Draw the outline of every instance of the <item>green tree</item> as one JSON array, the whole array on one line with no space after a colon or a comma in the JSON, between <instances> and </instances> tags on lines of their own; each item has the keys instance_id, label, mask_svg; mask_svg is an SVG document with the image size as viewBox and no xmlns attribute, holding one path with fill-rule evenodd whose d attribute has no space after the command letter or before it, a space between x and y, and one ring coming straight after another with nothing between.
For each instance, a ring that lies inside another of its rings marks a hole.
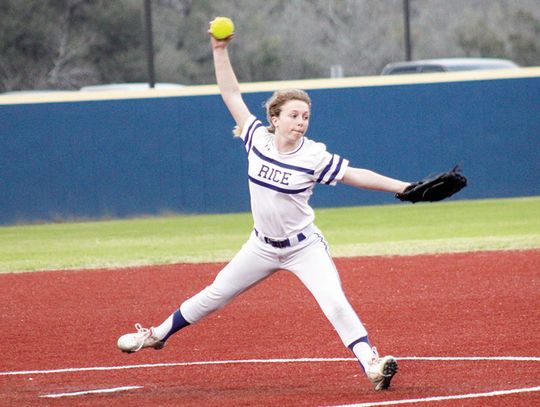
<instances>
[{"instance_id":1,"label":"green tree","mask_svg":"<svg viewBox=\"0 0 540 407\"><path fill-rule=\"evenodd\" d=\"M485 19L479 18L471 24L470 21L465 25L460 28L460 32L458 36L458 43L467 56L494 57L509 58L524 66L538 65L540 62L540 47L538 44L538 38L540 38L540 20L536 19L532 14L522 10L518 10L505 18L507 28L503 29L492 24L489 26Z\"/></svg>"},{"instance_id":2,"label":"green tree","mask_svg":"<svg viewBox=\"0 0 540 407\"><path fill-rule=\"evenodd\" d=\"M510 45L512 58L517 62L525 66L535 66L540 65L540 46L539 42L540 34L540 20L536 19L532 14L520 10L512 16L514 30L510 34L508 38Z\"/></svg>"},{"instance_id":3,"label":"green tree","mask_svg":"<svg viewBox=\"0 0 540 407\"><path fill-rule=\"evenodd\" d=\"M509 56L508 55L505 49L505 44L503 40L482 21L478 21L473 27L464 32L461 32L458 36L458 42L467 57L497 57L501 58Z\"/></svg>"},{"instance_id":4,"label":"green tree","mask_svg":"<svg viewBox=\"0 0 540 407\"><path fill-rule=\"evenodd\" d=\"M77 88L83 84L92 84L114 80L123 81L132 81L141 80L145 75L145 65L142 32L141 5L130 0L117 0L112 2L104 0L3 0L0 7L0 91L27 89L70 89Z\"/></svg>"},{"instance_id":5,"label":"green tree","mask_svg":"<svg viewBox=\"0 0 540 407\"><path fill-rule=\"evenodd\" d=\"M229 49L241 82L329 77L331 65L341 65L346 76L377 74L386 63L404 59L402 0L152 0L156 78L157 82L174 82L188 85L215 83L212 56L207 33L208 23L214 16L223 15L233 18L238 34ZM144 45L143 0L0 0L0 91L28 89L77 89L83 86L102 83L147 81L147 71ZM526 66L540 64L540 25L537 0L451 0L411 0L413 49L415 58L474 56L506 57Z\"/></svg>"}]
</instances>

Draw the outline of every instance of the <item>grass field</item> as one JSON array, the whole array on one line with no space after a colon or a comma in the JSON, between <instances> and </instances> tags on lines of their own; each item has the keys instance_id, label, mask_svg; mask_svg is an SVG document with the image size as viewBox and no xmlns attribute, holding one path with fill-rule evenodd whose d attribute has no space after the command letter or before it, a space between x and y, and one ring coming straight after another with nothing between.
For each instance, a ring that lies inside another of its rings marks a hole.
<instances>
[{"instance_id":1,"label":"grass field","mask_svg":"<svg viewBox=\"0 0 540 407\"><path fill-rule=\"evenodd\" d=\"M253 225L250 213L223 215L169 216L107 221L63 223L0 227L0 272L10 272L61 269L111 267L188 262L202 262L225 261L231 258L247 238ZM316 211L316 224L323 230L335 256L342 257L365 255L401 255L427 253L540 248L540 196L514 199L454 201L426 204L408 204L322 209Z\"/></svg>"}]
</instances>

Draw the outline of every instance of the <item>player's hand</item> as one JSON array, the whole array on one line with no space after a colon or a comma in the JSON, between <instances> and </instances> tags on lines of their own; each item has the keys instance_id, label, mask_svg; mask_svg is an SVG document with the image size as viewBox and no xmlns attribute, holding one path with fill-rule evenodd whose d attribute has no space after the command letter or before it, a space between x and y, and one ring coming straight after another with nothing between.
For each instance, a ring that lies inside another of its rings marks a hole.
<instances>
[{"instance_id":1,"label":"player's hand","mask_svg":"<svg viewBox=\"0 0 540 407\"><path fill-rule=\"evenodd\" d=\"M220 40L216 39L208 30L209 37L210 35L211 44L213 49L225 49L233 38L234 34L222 40Z\"/></svg>"}]
</instances>

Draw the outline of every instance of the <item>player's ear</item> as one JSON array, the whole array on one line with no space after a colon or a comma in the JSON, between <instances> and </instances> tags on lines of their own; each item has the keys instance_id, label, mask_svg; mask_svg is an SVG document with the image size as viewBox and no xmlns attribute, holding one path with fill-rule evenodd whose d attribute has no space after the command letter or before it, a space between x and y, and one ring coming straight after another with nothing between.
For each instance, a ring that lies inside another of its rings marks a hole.
<instances>
[{"instance_id":1,"label":"player's ear","mask_svg":"<svg viewBox=\"0 0 540 407\"><path fill-rule=\"evenodd\" d=\"M271 124L272 124L274 128L277 128L278 127L277 124L279 120L280 119L276 116L273 116L269 119L271 120Z\"/></svg>"}]
</instances>

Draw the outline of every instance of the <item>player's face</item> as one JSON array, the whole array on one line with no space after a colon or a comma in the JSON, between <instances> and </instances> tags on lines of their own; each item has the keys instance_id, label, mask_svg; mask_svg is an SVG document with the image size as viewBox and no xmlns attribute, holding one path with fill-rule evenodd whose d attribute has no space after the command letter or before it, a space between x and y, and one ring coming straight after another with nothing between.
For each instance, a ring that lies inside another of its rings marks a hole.
<instances>
[{"instance_id":1,"label":"player's face","mask_svg":"<svg viewBox=\"0 0 540 407\"><path fill-rule=\"evenodd\" d=\"M276 130L276 135L283 138L289 143L296 143L303 137L307 130L309 124L310 112L309 106L306 102L298 100L290 100L283 105L279 116L272 118L274 126Z\"/></svg>"}]
</instances>

